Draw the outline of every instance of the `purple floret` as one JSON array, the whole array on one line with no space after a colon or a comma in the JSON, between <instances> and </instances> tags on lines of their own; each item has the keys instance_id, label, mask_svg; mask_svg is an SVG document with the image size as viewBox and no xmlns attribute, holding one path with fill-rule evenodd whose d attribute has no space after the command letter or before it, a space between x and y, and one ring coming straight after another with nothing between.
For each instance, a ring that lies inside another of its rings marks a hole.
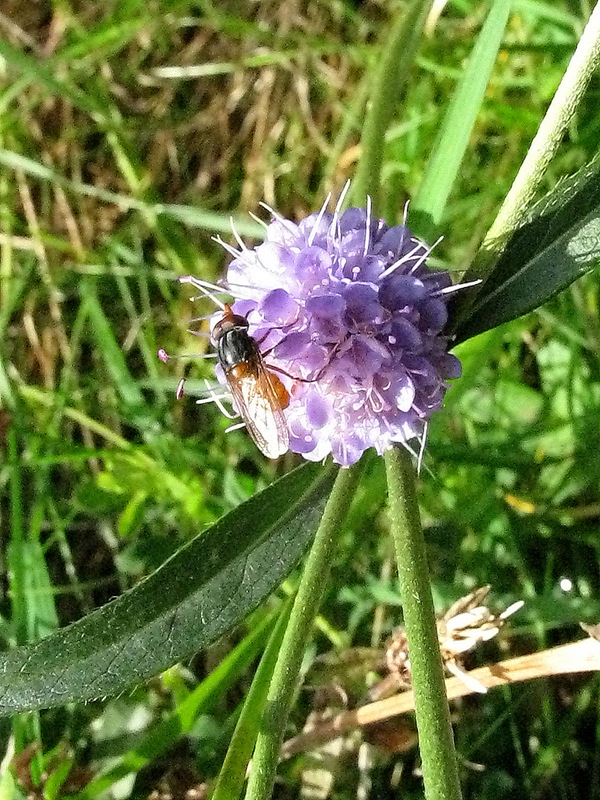
<instances>
[{"instance_id":1,"label":"purple floret","mask_svg":"<svg viewBox=\"0 0 600 800\"><path fill-rule=\"evenodd\" d=\"M425 263L430 250L403 225L390 227L361 208L350 208L340 215L328 213L313 214L296 224L278 217L267 228L265 241L253 249L243 248L228 266L227 284L234 298L233 312L247 316L250 335L260 341L266 364L275 366L291 377L278 373L290 393L290 404L285 410L291 450L317 462L330 454L343 466L351 466L371 446L380 454L397 442L424 441L428 417L441 406L448 380L460 376L460 361L447 352L448 339L442 333L447 320L447 301L452 283L447 272L429 269Z\"/></svg>"}]
</instances>

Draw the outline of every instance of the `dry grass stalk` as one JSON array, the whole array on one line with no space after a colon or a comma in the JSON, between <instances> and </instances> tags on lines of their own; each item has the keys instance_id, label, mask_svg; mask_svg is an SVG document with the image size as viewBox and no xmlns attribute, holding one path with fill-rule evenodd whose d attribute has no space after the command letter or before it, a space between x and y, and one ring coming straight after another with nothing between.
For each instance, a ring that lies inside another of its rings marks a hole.
<instances>
[{"instance_id":1,"label":"dry grass stalk","mask_svg":"<svg viewBox=\"0 0 600 800\"><path fill-rule=\"evenodd\" d=\"M473 680L487 689L498 686L548 676L600 670L600 642L593 638L582 640L536 653L517 657L467 672L468 682L462 677L450 677L446 681L447 698L453 699L474 693L470 684ZM368 704L357 709L341 713L324 723L289 740L283 745L281 758L286 759L298 753L355 729L409 712L414 708L413 690L406 690L390 697Z\"/></svg>"}]
</instances>

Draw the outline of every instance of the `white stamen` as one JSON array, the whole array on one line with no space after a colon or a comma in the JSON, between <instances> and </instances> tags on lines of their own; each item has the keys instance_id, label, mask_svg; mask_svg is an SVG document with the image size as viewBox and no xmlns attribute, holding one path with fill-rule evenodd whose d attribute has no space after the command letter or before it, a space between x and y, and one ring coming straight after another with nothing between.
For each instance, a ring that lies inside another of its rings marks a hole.
<instances>
[{"instance_id":1,"label":"white stamen","mask_svg":"<svg viewBox=\"0 0 600 800\"><path fill-rule=\"evenodd\" d=\"M369 248L370 242L370 229L372 209L372 204L371 197L367 194L366 203L366 220L365 239L365 243L363 253L363 257L366 257Z\"/></svg>"},{"instance_id":2,"label":"white stamen","mask_svg":"<svg viewBox=\"0 0 600 800\"><path fill-rule=\"evenodd\" d=\"M419 454L415 452L411 446L405 441L398 442L409 452L418 463L419 459ZM431 477L435 478L434 474L428 466L422 462L422 465Z\"/></svg>"},{"instance_id":3,"label":"white stamen","mask_svg":"<svg viewBox=\"0 0 600 800\"><path fill-rule=\"evenodd\" d=\"M321 208L313 228L310 233L307 242L308 246L312 246L315 237L319 226L321 222L329 202L331 198L331 191L327 196Z\"/></svg>"},{"instance_id":4,"label":"white stamen","mask_svg":"<svg viewBox=\"0 0 600 800\"><path fill-rule=\"evenodd\" d=\"M462 670L454 663L450 661L445 661L445 667L449 672L460 680L469 688L474 692L481 694L487 693L487 688L477 680Z\"/></svg>"},{"instance_id":5,"label":"white stamen","mask_svg":"<svg viewBox=\"0 0 600 800\"><path fill-rule=\"evenodd\" d=\"M240 422L227 427L225 430L225 433L229 433L236 430L243 428L246 426L246 422Z\"/></svg>"},{"instance_id":6,"label":"white stamen","mask_svg":"<svg viewBox=\"0 0 600 800\"><path fill-rule=\"evenodd\" d=\"M235 248L227 243L219 236L215 236L210 239L215 242L225 249L227 252L235 258L239 259L248 266L252 265L252 261L247 258L245 254L249 252L248 250L240 251Z\"/></svg>"},{"instance_id":7,"label":"white stamen","mask_svg":"<svg viewBox=\"0 0 600 800\"><path fill-rule=\"evenodd\" d=\"M208 397L197 400L196 404L201 405L210 402L214 402L217 407L226 418L231 419L235 419L240 415L236 414L233 414L227 410L221 401L225 399L231 402L232 400L231 395L227 393L217 395L213 388L206 378L204 382L209 395Z\"/></svg>"},{"instance_id":8,"label":"white stamen","mask_svg":"<svg viewBox=\"0 0 600 800\"><path fill-rule=\"evenodd\" d=\"M408 443L407 441L401 441L402 446L416 459L418 460L418 455L412 448Z\"/></svg>"},{"instance_id":9,"label":"white stamen","mask_svg":"<svg viewBox=\"0 0 600 800\"><path fill-rule=\"evenodd\" d=\"M334 210L334 218L338 217L342 206L345 200L347 194L350 188L351 182L350 180L347 180L338 199L336 206Z\"/></svg>"},{"instance_id":10,"label":"white stamen","mask_svg":"<svg viewBox=\"0 0 600 800\"><path fill-rule=\"evenodd\" d=\"M406 226L407 219L409 206L410 204L410 200L407 200L404 206L403 215L403 226Z\"/></svg>"},{"instance_id":11,"label":"white stamen","mask_svg":"<svg viewBox=\"0 0 600 800\"><path fill-rule=\"evenodd\" d=\"M204 288L211 289L219 293L227 293L227 290L221 285L210 282L196 277L191 275L187 275L185 276L180 276L178 280L181 283L189 283L195 286L200 286L200 285Z\"/></svg>"},{"instance_id":12,"label":"white stamen","mask_svg":"<svg viewBox=\"0 0 600 800\"><path fill-rule=\"evenodd\" d=\"M248 249L239 235L235 228L234 221L232 216L230 216L230 224L232 232L235 238L239 245L242 252L244 252Z\"/></svg>"},{"instance_id":13,"label":"white stamen","mask_svg":"<svg viewBox=\"0 0 600 800\"><path fill-rule=\"evenodd\" d=\"M420 448L417 461L417 473L419 476L422 468L424 452L427 438L428 430L428 426L429 424L427 420L424 424L423 430L420 443Z\"/></svg>"},{"instance_id":14,"label":"white stamen","mask_svg":"<svg viewBox=\"0 0 600 800\"><path fill-rule=\"evenodd\" d=\"M269 212L273 217L275 219L286 227L292 233L296 234L296 229L293 223L283 217L268 205L260 200L259 204Z\"/></svg>"},{"instance_id":15,"label":"white stamen","mask_svg":"<svg viewBox=\"0 0 600 800\"><path fill-rule=\"evenodd\" d=\"M269 272L273 274L277 274L276 270L275 270L268 264L263 261L257 249L255 252L256 259L259 265ZM247 288L254 288L256 291L256 286L252 287Z\"/></svg>"},{"instance_id":16,"label":"white stamen","mask_svg":"<svg viewBox=\"0 0 600 800\"><path fill-rule=\"evenodd\" d=\"M405 208L403 224L404 225L404 229L402 232L402 236L401 240L399 244L399 248L403 247L406 236L408 230L406 227L406 216L408 204L408 200Z\"/></svg>"},{"instance_id":17,"label":"white stamen","mask_svg":"<svg viewBox=\"0 0 600 800\"><path fill-rule=\"evenodd\" d=\"M203 295L207 297L225 312L225 304L216 297L204 284L205 282L201 281L193 276L189 275L187 276L182 276L178 279L180 283L189 283L201 291ZM219 291L225 291L211 285L210 288L215 288Z\"/></svg>"},{"instance_id":18,"label":"white stamen","mask_svg":"<svg viewBox=\"0 0 600 800\"><path fill-rule=\"evenodd\" d=\"M432 292L431 296L435 297L436 296L450 294L468 287L474 286L483 283L481 279L470 281L470 282L455 284L451 286Z\"/></svg>"},{"instance_id":19,"label":"white stamen","mask_svg":"<svg viewBox=\"0 0 600 800\"><path fill-rule=\"evenodd\" d=\"M349 189L351 184L349 179L344 186L336 204L331 225L328 232L335 230L337 235L334 238L340 239L341 235L339 224L339 215Z\"/></svg>"},{"instance_id":20,"label":"white stamen","mask_svg":"<svg viewBox=\"0 0 600 800\"><path fill-rule=\"evenodd\" d=\"M258 216L251 212L249 212L250 217L262 227L266 230L268 229L268 224L261 220Z\"/></svg>"},{"instance_id":21,"label":"white stamen","mask_svg":"<svg viewBox=\"0 0 600 800\"><path fill-rule=\"evenodd\" d=\"M411 273L417 270L424 262L429 256L435 247L442 241L444 237L440 236L434 243L432 246L427 249L417 261L417 262L410 271Z\"/></svg>"},{"instance_id":22,"label":"white stamen","mask_svg":"<svg viewBox=\"0 0 600 800\"><path fill-rule=\"evenodd\" d=\"M499 615L499 619L505 619L513 614L520 609L524 605L524 601L520 600L512 604L503 612Z\"/></svg>"},{"instance_id":23,"label":"white stamen","mask_svg":"<svg viewBox=\"0 0 600 800\"><path fill-rule=\"evenodd\" d=\"M223 290L232 295L233 297L234 293L230 289L235 289L237 294L239 294L237 291L239 289L248 289L252 290L256 293L256 285L239 283L237 282L228 282L227 290ZM244 299L239 297L236 299ZM250 297L245 299L251 299Z\"/></svg>"},{"instance_id":24,"label":"white stamen","mask_svg":"<svg viewBox=\"0 0 600 800\"><path fill-rule=\"evenodd\" d=\"M224 393L220 395L216 395L211 389L211 394L207 397L201 398L196 400L196 405L201 405L219 401L228 398L229 396L228 394Z\"/></svg>"},{"instance_id":25,"label":"white stamen","mask_svg":"<svg viewBox=\"0 0 600 800\"><path fill-rule=\"evenodd\" d=\"M379 282L386 277L394 271L400 266L409 261L413 260L413 256L421 249L422 243L419 242L413 249L406 254L402 256L399 260L395 262L383 272L379 278Z\"/></svg>"}]
</instances>

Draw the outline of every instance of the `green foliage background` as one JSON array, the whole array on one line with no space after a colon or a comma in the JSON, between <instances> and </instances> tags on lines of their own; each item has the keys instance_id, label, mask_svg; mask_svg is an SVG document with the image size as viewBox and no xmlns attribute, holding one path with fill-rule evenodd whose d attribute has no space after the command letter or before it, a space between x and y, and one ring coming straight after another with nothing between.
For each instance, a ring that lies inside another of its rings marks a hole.
<instances>
[{"instance_id":1,"label":"green foliage background","mask_svg":"<svg viewBox=\"0 0 600 800\"><path fill-rule=\"evenodd\" d=\"M316 209L355 172L369 71L376 64L382 38L401 9L396 2L212 2L168 0L79 3L6 1L0 11L0 380L3 440L1 526L5 575L0 634L6 647L37 640L133 586L204 528L296 464L294 457L267 464L243 432L224 433L228 423L213 408L193 404L212 363L158 363L156 351L204 353L206 342L186 334L190 318L211 309L191 302L174 278L189 272L214 281L227 260L210 235L228 231L230 213L244 236L260 230L248 215L262 200L294 219ZM503 642L480 653L481 662L574 639L578 620L599 621L600 330L598 274L590 274L536 313L459 345L465 376L448 391L445 408L434 421L420 490L436 602L441 610L475 587L491 582L499 607L522 597L526 603ZM257 657L269 631L275 607L297 581L295 576L225 641L118 698L3 720L1 747L25 753L3 777L3 790L19 797L42 780L44 798L82 791L84 796L144 797L174 786L178 769L192 786L211 781L217 774ZM461 275L489 227L567 65L589 10L584 4L515 1L500 53L444 217L434 261ZM600 792L596 678L543 680L469 699L456 708L456 734L466 798L594 797ZM383 468L374 462L354 500L311 653L380 644L401 619L386 521ZM488 9L481 3L453 0L423 44L383 153L384 196L395 198L387 217L402 219L402 202L417 193L442 117ZM414 750L398 755L374 748L368 773L359 771L356 753L347 756L330 796L353 797L360 781L372 781L367 797L420 797ZM599 85L596 77L542 188L549 189L595 156L599 134ZM304 761L300 758L282 768L281 797L299 797ZM300 728L315 696L303 690L292 722ZM176 403L173 392L184 372L189 376L186 398Z\"/></svg>"}]
</instances>

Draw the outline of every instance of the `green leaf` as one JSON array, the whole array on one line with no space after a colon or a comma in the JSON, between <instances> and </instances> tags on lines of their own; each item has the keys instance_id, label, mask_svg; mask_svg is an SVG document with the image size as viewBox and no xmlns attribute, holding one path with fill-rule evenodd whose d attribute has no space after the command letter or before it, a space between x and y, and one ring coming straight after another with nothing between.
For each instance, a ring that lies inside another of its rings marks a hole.
<instances>
[{"instance_id":1,"label":"green leaf","mask_svg":"<svg viewBox=\"0 0 600 800\"><path fill-rule=\"evenodd\" d=\"M84 307L89 319L96 346L104 358L108 370L125 404L137 408L142 408L145 403L143 395L128 369L125 357L122 348L116 340L114 331L99 301L94 283L89 280L85 280L80 284Z\"/></svg>"},{"instance_id":2,"label":"green leaf","mask_svg":"<svg viewBox=\"0 0 600 800\"><path fill-rule=\"evenodd\" d=\"M44 787L44 800L59 800L62 786L67 778L74 764L74 758L67 758L59 763L57 767L51 772L46 781Z\"/></svg>"},{"instance_id":3,"label":"green leaf","mask_svg":"<svg viewBox=\"0 0 600 800\"><path fill-rule=\"evenodd\" d=\"M271 613L260 623L254 626L236 647L227 654L215 669L168 714L155 725L135 744L127 749L123 756L105 772L99 775L77 796L78 800L91 799L106 791L116 782L133 772L137 772L145 765L163 753L185 734L189 733L199 717L209 712L223 697L244 671L248 669L264 645L267 637L272 628L276 613Z\"/></svg>"},{"instance_id":4,"label":"green leaf","mask_svg":"<svg viewBox=\"0 0 600 800\"><path fill-rule=\"evenodd\" d=\"M600 259L600 159L596 159L579 171L576 175L560 184L531 209L521 227L512 235L486 281L476 294L474 302L450 330L459 342L523 315L541 305L597 264Z\"/></svg>"},{"instance_id":5,"label":"green leaf","mask_svg":"<svg viewBox=\"0 0 600 800\"><path fill-rule=\"evenodd\" d=\"M476 42L459 84L453 94L452 100L444 118L416 199L411 210L411 218L426 215L432 225L436 225L440 220L467 146L470 135L483 100L490 76L501 44L512 0L495 0Z\"/></svg>"},{"instance_id":6,"label":"green leaf","mask_svg":"<svg viewBox=\"0 0 600 800\"><path fill-rule=\"evenodd\" d=\"M304 552L318 522L336 471L309 463L297 469L238 507L173 555L161 568L121 597L34 645L17 648L0 656L0 713L4 714L86 700L117 693L145 679L212 642L236 625L276 587Z\"/></svg>"}]
</instances>

